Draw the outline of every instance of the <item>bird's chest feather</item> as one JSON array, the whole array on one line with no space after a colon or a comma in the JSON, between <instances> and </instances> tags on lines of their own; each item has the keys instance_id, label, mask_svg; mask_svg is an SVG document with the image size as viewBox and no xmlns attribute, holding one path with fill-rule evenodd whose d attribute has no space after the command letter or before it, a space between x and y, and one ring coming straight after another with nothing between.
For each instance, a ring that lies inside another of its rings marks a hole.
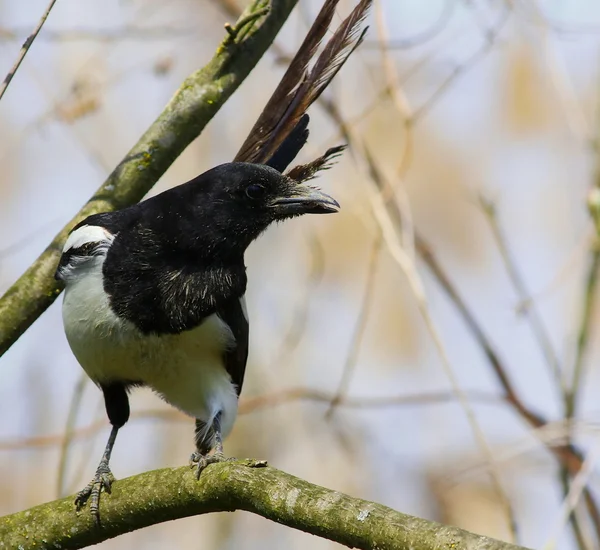
<instances>
[{"instance_id":1,"label":"bird's chest feather","mask_svg":"<svg viewBox=\"0 0 600 550\"><path fill-rule=\"evenodd\" d=\"M111 307L108 296L104 290L102 275L102 256L90 260L85 267L88 273L67 284L63 305L63 318L68 341L79 362L86 372L95 382L126 381L148 385L174 406L191 415L201 419L211 416L218 407L229 409L236 406L237 397L229 376L223 365L223 353L229 347L235 345L232 334L227 325L214 314L208 316L196 327L174 334L143 333L131 322L116 315Z\"/></svg>"}]
</instances>

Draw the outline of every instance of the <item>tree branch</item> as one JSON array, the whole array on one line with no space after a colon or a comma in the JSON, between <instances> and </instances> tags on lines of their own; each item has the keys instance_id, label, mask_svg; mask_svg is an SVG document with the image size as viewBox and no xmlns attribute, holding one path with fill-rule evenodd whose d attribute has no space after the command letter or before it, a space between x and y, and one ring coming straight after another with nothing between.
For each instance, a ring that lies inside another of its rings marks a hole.
<instances>
[{"instance_id":1,"label":"tree branch","mask_svg":"<svg viewBox=\"0 0 600 550\"><path fill-rule=\"evenodd\" d=\"M56 1L57 0L51 0L41 17L33 31L29 35L22 46L20 51L14 64L0 85L0 99L2 98L12 80L32 45L46 21Z\"/></svg>"},{"instance_id":2,"label":"tree branch","mask_svg":"<svg viewBox=\"0 0 600 550\"><path fill-rule=\"evenodd\" d=\"M61 231L33 264L0 299L0 357L17 339L53 302L63 289L53 277L66 236L74 225L91 214L119 209L141 200L185 148L199 135L206 125L254 67L271 43L298 0L253 0L241 16L240 21L270 6L269 14L258 24L252 23L234 38L228 35L207 65L187 78L160 115L76 216Z\"/></svg>"},{"instance_id":3,"label":"tree branch","mask_svg":"<svg viewBox=\"0 0 600 550\"><path fill-rule=\"evenodd\" d=\"M526 550L521 547L400 513L382 505L348 496L310 483L270 467L257 467L253 461L239 461L211 465L203 472L200 481L196 480L194 472L187 467L156 470L122 480L114 484L111 496L101 499L102 527L96 527L92 515L86 510L76 514L72 497L55 501L21 512L0 518L0 538L6 547L26 550L58 548L65 550L81 548L151 525L175 519L214 512L245 510L282 524L355 548L390 550L429 550L447 548L466 550Z\"/></svg>"}]
</instances>

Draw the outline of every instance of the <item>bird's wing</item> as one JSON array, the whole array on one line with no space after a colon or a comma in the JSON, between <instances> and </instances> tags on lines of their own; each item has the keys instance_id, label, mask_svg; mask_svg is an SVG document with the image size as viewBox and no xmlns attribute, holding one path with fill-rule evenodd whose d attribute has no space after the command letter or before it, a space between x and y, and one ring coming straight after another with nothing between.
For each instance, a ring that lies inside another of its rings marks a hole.
<instances>
[{"instance_id":1,"label":"bird's wing","mask_svg":"<svg viewBox=\"0 0 600 550\"><path fill-rule=\"evenodd\" d=\"M226 370L230 376L232 381L236 388L237 395L240 395L243 383L248 353L248 347L249 325L246 315L244 299L243 296L240 300L236 298L229 300L222 306L217 308L217 314L229 327L235 339L235 345L226 350L223 356Z\"/></svg>"},{"instance_id":2,"label":"bird's wing","mask_svg":"<svg viewBox=\"0 0 600 550\"><path fill-rule=\"evenodd\" d=\"M306 142L308 135L308 117L305 113L308 108L321 94L338 72L351 54L363 39L366 29L361 31L361 25L373 0L362 0L336 30L310 69L309 67L323 38L327 32L339 0L326 0L300 48L234 160L237 161L267 164L282 172L286 169Z\"/></svg>"}]
</instances>

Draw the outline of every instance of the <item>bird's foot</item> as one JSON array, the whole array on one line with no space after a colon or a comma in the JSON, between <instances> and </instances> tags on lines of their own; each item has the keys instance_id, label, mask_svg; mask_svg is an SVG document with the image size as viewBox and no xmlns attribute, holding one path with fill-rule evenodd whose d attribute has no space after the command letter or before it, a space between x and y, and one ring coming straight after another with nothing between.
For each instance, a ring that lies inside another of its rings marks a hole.
<instances>
[{"instance_id":1,"label":"bird's foot","mask_svg":"<svg viewBox=\"0 0 600 550\"><path fill-rule=\"evenodd\" d=\"M90 501L90 511L94 518L97 525L100 525L99 505L100 499L100 495L103 488L106 493L110 494L112 483L115 479L107 463L101 462L92 481L83 489L78 493L75 499L75 505L78 511L84 507L88 500Z\"/></svg>"},{"instance_id":2,"label":"bird's foot","mask_svg":"<svg viewBox=\"0 0 600 550\"><path fill-rule=\"evenodd\" d=\"M222 451L217 451L210 455L202 455L198 450L192 453L190 460L190 468L196 468L196 476L198 480L202 472L207 466L211 464L231 461L235 461L236 459L232 457L226 457Z\"/></svg>"}]
</instances>

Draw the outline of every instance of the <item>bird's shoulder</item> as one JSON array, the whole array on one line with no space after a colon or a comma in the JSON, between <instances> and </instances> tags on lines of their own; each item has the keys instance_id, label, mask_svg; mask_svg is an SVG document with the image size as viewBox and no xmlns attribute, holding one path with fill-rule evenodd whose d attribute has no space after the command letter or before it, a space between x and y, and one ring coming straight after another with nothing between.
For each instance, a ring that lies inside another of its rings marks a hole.
<instances>
[{"instance_id":1,"label":"bird's shoulder","mask_svg":"<svg viewBox=\"0 0 600 550\"><path fill-rule=\"evenodd\" d=\"M78 268L86 264L90 259L100 256L105 256L115 237L124 226L129 216L121 212L110 212L91 215L80 222L71 230L64 245L55 274L55 278L67 283L76 273Z\"/></svg>"}]
</instances>

